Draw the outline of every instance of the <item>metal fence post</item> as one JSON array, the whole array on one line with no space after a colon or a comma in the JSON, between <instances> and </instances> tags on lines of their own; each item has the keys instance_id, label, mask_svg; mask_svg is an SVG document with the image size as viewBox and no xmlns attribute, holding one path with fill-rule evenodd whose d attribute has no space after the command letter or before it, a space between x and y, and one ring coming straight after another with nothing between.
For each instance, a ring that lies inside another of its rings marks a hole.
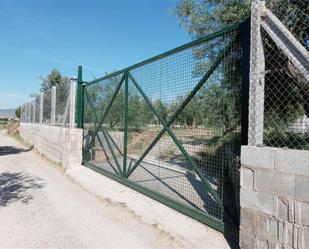
<instances>
[{"instance_id":1,"label":"metal fence post","mask_svg":"<svg viewBox=\"0 0 309 249\"><path fill-rule=\"evenodd\" d=\"M54 86L52 87L51 96L51 125L53 126L55 125L56 109L56 86Z\"/></svg>"},{"instance_id":2,"label":"metal fence post","mask_svg":"<svg viewBox=\"0 0 309 249\"><path fill-rule=\"evenodd\" d=\"M71 78L70 81L70 95L69 104L70 102L69 113L70 113L69 116L70 128L75 128L75 113L76 95L76 78Z\"/></svg>"},{"instance_id":3,"label":"metal fence post","mask_svg":"<svg viewBox=\"0 0 309 249\"><path fill-rule=\"evenodd\" d=\"M31 102L28 102L27 105L28 105L27 110L28 108L28 113L27 122L30 123L31 123Z\"/></svg>"},{"instance_id":4,"label":"metal fence post","mask_svg":"<svg viewBox=\"0 0 309 249\"><path fill-rule=\"evenodd\" d=\"M251 34L250 57L250 79L249 102L249 111L248 144L253 145L263 144L264 116L264 98L265 76L265 64L264 55L261 32L261 16L262 8L265 7L265 2L260 0L252 0L251 7Z\"/></svg>"},{"instance_id":5,"label":"metal fence post","mask_svg":"<svg viewBox=\"0 0 309 249\"><path fill-rule=\"evenodd\" d=\"M23 120L21 121L26 122L26 104L24 104L23 107Z\"/></svg>"},{"instance_id":6,"label":"metal fence post","mask_svg":"<svg viewBox=\"0 0 309 249\"><path fill-rule=\"evenodd\" d=\"M32 102L33 110L32 109L33 114L32 119L32 123L35 123L36 119L36 100L35 98Z\"/></svg>"},{"instance_id":7,"label":"metal fence post","mask_svg":"<svg viewBox=\"0 0 309 249\"><path fill-rule=\"evenodd\" d=\"M26 122L24 121L25 109L25 104L22 105L21 118L21 122Z\"/></svg>"},{"instance_id":8,"label":"metal fence post","mask_svg":"<svg viewBox=\"0 0 309 249\"><path fill-rule=\"evenodd\" d=\"M22 120L23 114L23 105L21 105L20 108L20 120L19 118L20 122L24 121Z\"/></svg>"},{"instance_id":9,"label":"metal fence post","mask_svg":"<svg viewBox=\"0 0 309 249\"><path fill-rule=\"evenodd\" d=\"M242 36L241 42L243 54L243 61L242 76L241 109L241 144L243 145L247 145L248 143L248 122L249 116L248 118L249 112L249 88L250 82L249 84L250 78L250 18L249 18L243 22L241 26L241 38Z\"/></svg>"},{"instance_id":10,"label":"metal fence post","mask_svg":"<svg viewBox=\"0 0 309 249\"><path fill-rule=\"evenodd\" d=\"M39 119L39 123L42 124L43 122L43 111L44 97L44 93L41 93L40 96L40 104Z\"/></svg>"},{"instance_id":11,"label":"metal fence post","mask_svg":"<svg viewBox=\"0 0 309 249\"><path fill-rule=\"evenodd\" d=\"M23 115L24 109L24 105L21 105L20 110L20 122L23 122Z\"/></svg>"},{"instance_id":12,"label":"metal fence post","mask_svg":"<svg viewBox=\"0 0 309 249\"><path fill-rule=\"evenodd\" d=\"M26 122L27 109L26 106L28 105L24 104L23 118L23 122Z\"/></svg>"},{"instance_id":13,"label":"metal fence post","mask_svg":"<svg viewBox=\"0 0 309 249\"><path fill-rule=\"evenodd\" d=\"M125 89L124 108L124 145L123 167L123 177L127 178L127 159L128 141L128 90L128 72L125 72Z\"/></svg>"},{"instance_id":14,"label":"metal fence post","mask_svg":"<svg viewBox=\"0 0 309 249\"><path fill-rule=\"evenodd\" d=\"M77 128L83 128L83 92L83 88L82 71L82 66L78 66L78 70L77 87L77 118L76 116L77 122Z\"/></svg>"}]
</instances>

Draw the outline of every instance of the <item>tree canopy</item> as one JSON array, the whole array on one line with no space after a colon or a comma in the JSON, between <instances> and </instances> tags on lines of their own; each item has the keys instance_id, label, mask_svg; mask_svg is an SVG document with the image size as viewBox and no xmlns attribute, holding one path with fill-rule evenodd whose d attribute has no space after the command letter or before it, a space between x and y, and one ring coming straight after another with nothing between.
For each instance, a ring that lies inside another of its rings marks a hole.
<instances>
[{"instance_id":1,"label":"tree canopy","mask_svg":"<svg viewBox=\"0 0 309 249\"><path fill-rule=\"evenodd\" d=\"M290 125L304 115L309 116L309 104L308 100L309 92L308 84L304 84L305 81L289 60L270 38L264 30L262 33L266 64L265 72L265 119L264 128L267 130L275 130L280 133L287 132ZM240 21L244 19L250 15L250 0L181 0L174 9L173 13L178 18L180 25L186 29L193 39L199 38L224 27ZM206 89L201 89L201 94L204 100L202 104L199 105L204 115L207 109L206 106L212 105L213 112L208 113L208 121L213 122L224 121L225 131L235 127L235 123L240 104L240 89L241 77L237 76L242 74L234 71L235 81L239 83L231 85L226 84L230 79L227 77L230 73L225 73L225 83L221 82L216 86ZM307 14L309 9L309 5L305 1L293 0L288 1L280 0L267 0L266 5L276 16L303 45L308 51L309 45L308 25ZM236 68L241 68L241 58L234 54L232 58L225 62L225 71L229 68L231 64L236 65ZM215 108L214 104L220 100L211 96L222 96L222 102ZM209 56L209 49L205 49L205 52L199 53L205 56ZM214 46L218 46L215 42Z\"/></svg>"},{"instance_id":2,"label":"tree canopy","mask_svg":"<svg viewBox=\"0 0 309 249\"><path fill-rule=\"evenodd\" d=\"M181 26L185 28L192 37L193 38L198 38L202 37L223 27L240 21L244 19L249 16L250 10L250 0L181 0L177 5L173 12L178 19Z\"/></svg>"},{"instance_id":3,"label":"tree canopy","mask_svg":"<svg viewBox=\"0 0 309 249\"><path fill-rule=\"evenodd\" d=\"M51 106L51 88L56 85L56 113L57 117L56 118L60 117L64 114L66 105L69 95L69 78L65 76L62 75L57 69L53 69L46 77L40 77L41 81L42 81L40 89L40 92L44 93L44 98L43 119L45 116L48 120L50 118Z\"/></svg>"}]
</instances>

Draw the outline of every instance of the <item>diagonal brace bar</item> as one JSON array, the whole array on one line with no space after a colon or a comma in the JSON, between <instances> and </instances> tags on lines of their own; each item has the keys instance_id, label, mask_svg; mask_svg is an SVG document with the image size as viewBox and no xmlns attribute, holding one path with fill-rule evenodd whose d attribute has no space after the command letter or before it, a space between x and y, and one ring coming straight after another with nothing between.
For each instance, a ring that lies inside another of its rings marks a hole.
<instances>
[{"instance_id":1,"label":"diagonal brace bar","mask_svg":"<svg viewBox=\"0 0 309 249\"><path fill-rule=\"evenodd\" d=\"M102 117L101 120L96 128L94 134L94 138L102 125L109 111L112 106L113 103L117 96L119 91L121 88L123 81L124 83L125 75L123 75L119 83L113 96L112 97L112 98L109 104L105 110L105 112L104 112ZM86 150L89 149L88 145L86 149ZM90 142L89 144L91 144ZM86 90L86 87L85 88Z\"/></svg>"},{"instance_id":2,"label":"diagonal brace bar","mask_svg":"<svg viewBox=\"0 0 309 249\"><path fill-rule=\"evenodd\" d=\"M116 166L119 172L122 174L122 171L120 165L116 156L113 150L109 140L106 134L104 129L101 124L98 124L97 127L98 128L96 134L95 132L93 137L94 139L97 136L100 140L100 136L98 135L98 131L101 130L106 141L108 147L116 164ZM94 107L92 101L90 99L87 91L85 91L85 95L93 113L95 117L94 125L96 126L96 122L98 122L98 118L94 110ZM100 143L103 148L103 143L102 145L100 141Z\"/></svg>"},{"instance_id":3,"label":"diagonal brace bar","mask_svg":"<svg viewBox=\"0 0 309 249\"><path fill-rule=\"evenodd\" d=\"M100 144L104 151L104 146L100 136L99 137L99 133L97 136ZM118 175L122 174L118 172L114 166L110 163L109 164L117 175ZM106 151L105 154L106 156ZM103 134L103 131L102 132Z\"/></svg>"},{"instance_id":4,"label":"diagonal brace bar","mask_svg":"<svg viewBox=\"0 0 309 249\"><path fill-rule=\"evenodd\" d=\"M157 136L145 151L135 164L130 170L127 175L128 178L138 166L158 141L164 134L166 132L166 128L170 126L176 119L178 116L203 85L217 68L221 63L226 56L231 52L235 41L239 38L238 34L217 57L211 66L200 81L198 83L195 87L190 93L184 101L178 108L176 111L169 119L166 123L166 126L159 132ZM215 198L217 202L222 203L222 201L215 192L214 198Z\"/></svg>"},{"instance_id":5,"label":"diagonal brace bar","mask_svg":"<svg viewBox=\"0 0 309 249\"><path fill-rule=\"evenodd\" d=\"M189 163L205 185L209 192L212 194L216 201L218 201L221 205L221 199L218 195L213 189L209 183L209 180L207 176L204 176L200 169L197 166L180 142L177 138L173 132L162 117L155 109L151 102L140 86L138 84L134 77L130 74L129 73L129 77L132 81L135 86L139 91L151 109L155 114L158 119L164 127L164 128L169 134L177 146Z\"/></svg>"},{"instance_id":6,"label":"diagonal brace bar","mask_svg":"<svg viewBox=\"0 0 309 249\"><path fill-rule=\"evenodd\" d=\"M128 72L126 72L124 73L125 77L125 89L124 108L124 117L123 121L124 127L124 133L123 142L124 146L123 151L124 151L123 162L123 177L126 177L127 173L127 159L128 141L128 102L128 97L129 99L128 92Z\"/></svg>"},{"instance_id":7,"label":"diagonal brace bar","mask_svg":"<svg viewBox=\"0 0 309 249\"><path fill-rule=\"evenodd\" d=\"M110 143L109 139L106 134L106 132L101 126L101 130L105 139L109 149L116 164L116 166L120 174L123 174L123 170L122 172L120 165L116 156L114 152L111 144Z\"/></svg>"}]
</instances>

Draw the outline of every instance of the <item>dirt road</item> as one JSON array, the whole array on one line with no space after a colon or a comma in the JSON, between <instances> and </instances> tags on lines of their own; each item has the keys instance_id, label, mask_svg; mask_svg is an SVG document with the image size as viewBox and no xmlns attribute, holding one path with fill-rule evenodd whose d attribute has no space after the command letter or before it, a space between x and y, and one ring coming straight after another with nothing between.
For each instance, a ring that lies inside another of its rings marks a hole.
<instances>
[{"instance_id":1,"label":"dirt road","mask_svg":"<svg viewBox=\"0 0 309 249\"><path fill-rule=\"evenodd\" d=\"M176 238L164 233L149 224L144 223L135 215L124 208L101 200L87 192L77 185L69 180L57 166L40 156L35 152L24 147L18 142L0 130L0 248L122 248L183 248L188 247Z\"/></svg>"}]
</instances>

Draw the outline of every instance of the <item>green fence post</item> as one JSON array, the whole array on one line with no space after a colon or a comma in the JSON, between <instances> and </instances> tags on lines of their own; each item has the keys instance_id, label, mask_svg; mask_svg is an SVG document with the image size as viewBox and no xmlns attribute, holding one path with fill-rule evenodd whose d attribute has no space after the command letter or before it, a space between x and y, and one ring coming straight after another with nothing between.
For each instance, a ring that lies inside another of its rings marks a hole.
<instances>
[{"instance_id":1,"label":"green fence post","mask_svg":"<svg viewBox=\"0 0 309 249\"><path fill-rule=\"evenodd\" d=\"M77 108L76 116L77 128L83 128L83 123L82 119L83 115L83 90L82 73L82 66L78 66L78 70L77 87Z\"/></svg>"},{"instance_id":2,"label":"green fence post","mask_svg":"<svg viewBox=\"0 0 309 249\"><path fill-rule=\"evenodd\" d=\"M250 18L248 18L242 23L240 28L242 40L241 38L241 44L243 52L243 61L242 76L241 109L241 144L243 145L247 145L248 143L248 133L249 111L249 94L250 60L250 33L251 29L250 24Z\"/></svg>"},{"instance_id":3,"label":"green fence post","mask_svg":"<svg viewBox=\"0 0 309 249\"><path fill-rule=\"evenodd\" d=\"M125 89L124 108L124 143L123 168L123 177L127 178L126 165L127 167L127 156L128 138L128 72L125 72Z\"/></svg>"}]
</instances>

